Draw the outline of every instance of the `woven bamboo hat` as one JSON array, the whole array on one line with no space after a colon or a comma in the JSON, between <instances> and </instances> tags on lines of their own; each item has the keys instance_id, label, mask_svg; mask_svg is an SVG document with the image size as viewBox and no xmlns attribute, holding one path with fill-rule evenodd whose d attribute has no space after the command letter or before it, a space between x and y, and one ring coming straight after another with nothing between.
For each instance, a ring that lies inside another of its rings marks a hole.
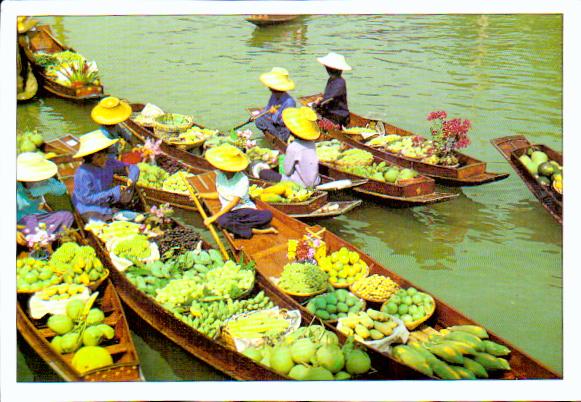
<instances>
[{"instance_id":1,"label":"woven bamboo hat","mask_svg":"<svg viewBox=\"0 0 581 402\"><path fill-rule=\"evenodd\" d=\"M292 108L289 107L283 110L282 115L283 121L288 129L296 136L305 140L317 140L320 136L320 131L317 122L317 115L314 110L308 107Z\"/></svg>"},{"instance_id":2,"label":"woven bamboo hat","mask_svg":"<svg viewBox=\"0 0 581 402\"><path fill-rule=\"evenodd\" d=\"M38 24L38 21L31 18L27 16L20 16L18 17L17 18L17 32L21 34L26 32Z\"/></svg>"},{"instance_id":3,"label":"woven bamboo hat","mask_svg":"<svg viewBox=\"0 0 581 402\"><path fill-rule=\"evenodd\" d=\"M219 146L211 148L205 152L205 156L206 160L215 167L221 170L231 172L238 172L244 170L249 165L249 161L246 155L238 148L229 144L223 144Z\"/></svg>"},{"instance_id":4,"label":"woven bamboo hat","mask_svg":"<svg viewBox=\"0 0 581 402\"><path fill-rule=\"evenodd\" d=\"M91 117L96 123L106 125L112 125L120 123L128 119L132 112L131 106L126 102L119 100L119 98L113 96L104 98L91 110Z\"/></svg>"},{"instance_id":5,"label":"woven bamboo hat","mask_svg":"<svg viewBox=\"0 0 581 402\"><path fill-rule=\"evenodd\" d=\"M85 134L79 138L80 144L78 152L72 157L76 158L80 158L97 152L107 148L119 141L119 139L110 139L106 137L102 130L99 129Z\"/></svg>"},{"instance_id":6,"label":"woven bamboo hat","mask_svg":"<svg viewBox=\"0 0 581 402\"><path fill-rule=\"evenodd\" d=\"M295 83L289 78L289 74L287 70L283 68L278 67L274 67L270 72L264 73L260 75L260 80L263 84L272 89L280 91L287 91L291 90L295 88Z\"/></svg>"},{"instance_id":7,"label":"woven bamboo hat","mask_svg":"<svg viewBox=\"0 0 581 402\"><path fill-rule=\"evenodd\" d=\"M328 67L339 70L346 71L352 70L352 67L347 64L344 56L333 52L329 52L326 56L318 58L317 59L318 62Z\"/></svg>"},{"instance_id":8,"label":"woven bamboo hat","mask_svg":"<svg viewBox=\"0 0 581 402\"><path fill-rule=\"evenodd\" d=\"M28 182L36 182L48 179L57 173L58 169L56 164L46 159L43 154L35 152L25 152L17 156L17 181Z\"/></svg>"}]
</instances>

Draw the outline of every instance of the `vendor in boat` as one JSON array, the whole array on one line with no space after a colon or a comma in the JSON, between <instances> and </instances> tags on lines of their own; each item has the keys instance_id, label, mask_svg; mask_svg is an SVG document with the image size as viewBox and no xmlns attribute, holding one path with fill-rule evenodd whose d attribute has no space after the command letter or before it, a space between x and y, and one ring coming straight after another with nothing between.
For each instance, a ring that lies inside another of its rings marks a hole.
<instances>
[{"instance_id":1,"label":"vendor in boat","mask_svg":"<svg viewBox=\"0 0 581 402\"><path fill-rule=\"evenodd\" d=\"M348 71L352 69L346 62L344 56L332 52L323 57L317 58L318 62L325 66L329 76L324 93L323 98L314 103L313 107L318 111L322 118L322 127L331 126L341 126L346 127L349 123L349 111L348 107L346 82L342 76L342 71Z\"/></svg>"},{"instance_id":2,"label":"vendor in boat","mask_svg":"<svg viewBox=\"0 0 581 402\"><path fill-rule=\"evenodd\" d=\"M319 168L319 160L317 155L315 141L320 137L320 133L317 123L317 116L313 109L306 107L288 108L283 112L283 121L295 137L294 141L288 145L284 159L284 174L281 174L271 169L266 169L259 172L258 175L261 179L274 182L285 181L293 181L305 187L312 188L320 183Z\"/></svg>"},{"instance_id":3,"label":"vendor in boat","mask_svg":"<svg viewBox=\"0 0 581 402\"><path fill-rule=\"evenodd\" d=\"M248 166L249 161L245 154L238 148L228 144L209 149L205 154L206 160L219 170L216 173L216 193L201 193L199 197L207 199L219 199L222 207L220 211L204 220L204 224L208 226L215 222L222 228L238 237L248 239L254 234L260 234L279 233L274 227L266 227L272 221L272 213L267 210L259 210L249 198L249 179L242 171Z\"/></svg>"},{"instance_id":4,"label":"vendor in boat","mask_svg":"<svg viewBox=\"0 0 581 402\"><path fill-rule=\"evenodd\" d=\"M117 211L113 204L117 203L126 204L132 199L134 187L139 177L139 168L135 165L126 164L114 158L111 154L110 147L120 140L107 138L101 130L96 130L80 137L80 148L73 158L83 158L83 163L77 170L74 177L74 190L72 198L73 204L86 222L90 219L106 221L111 219ZM125 175L129 177L125 186L113 185L114 174Z\"/></svg>"},{"instance_id":5,"label":"vendor in boat","mask_svg":"<svg viewBox=\"0 0 581 402\"><path fill-rule=\"evenodd\" d=\"M255 122L257 128L263 131L267 131L286 142L291 134L282 121L282 114L285 109L289 107L295 107L296 101L286 92L295 88L295 84L289 77L288 71L283 68L275 67L269 72L265 73L260 76L260 80L271 92L271 96L265 108L258 113L267 113L262 116L257 118Z\"/></svg>"},{"instance_id":6,"label":"vendor in boat","mask_svg":"<svg viewBox=\"0 0 581 402\"><path fill-rule=\"evenodd\" d=\"M31 99L36 93L38 89L38 83L35 77L29 62L28 61L23 47L18 42L17 61L17 101L23 101ZM17 30L19 35L24 35L38 24L38 21L26 16L19 16L17 19Z\"/></svg>"},{"instance_id":7,"label":"vendor in boat","mask_svg":"<svg viewBox=\"0 0 581 402\"><path fill-rule=\"evenodd\" d=\"M130 105L116 97L110 96L101 99L97 105L92 109L91 114L93 121L100 125L104 131L106 136L112 139L117 139L122 138L126 141L130 141L131 134L126 132L119 124L127 120L131 116L132 110Z\"/></svg>"},{"instance_id":8,"label":"vendor in boat","mask_svg":"<svg viewBox=\"0 0 581 402\"><path fill-rule=\"evenodd\" d=\"M19 155L17 159L17 226L22 231L17 231L17 242L22 245L26 244L25 233L33 234L40 223L46 224L46 231L50 234L58 233L66 228L70 228L74 221L73 213L66 211L42 211L41 206L44 202L43 197L48 194L53 195L63 195L67 192L65 185L53 177L58 171L56 164L46 159L43 154L34 152L27 152Z\"/></svg>"}]
</instances>

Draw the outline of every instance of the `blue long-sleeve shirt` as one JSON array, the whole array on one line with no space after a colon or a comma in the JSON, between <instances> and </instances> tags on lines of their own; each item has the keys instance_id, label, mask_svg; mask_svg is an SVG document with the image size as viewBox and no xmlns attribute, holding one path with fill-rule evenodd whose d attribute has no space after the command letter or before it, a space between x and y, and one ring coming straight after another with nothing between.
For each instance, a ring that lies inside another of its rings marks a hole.
<instances>
[{"instance_id":1,"label":"blue long-sleeve shirt","mask_svg":"<svg viewBox=\"0 0 581 402\"><path fill-rule=\"evenodd\" d=\"M47 194L56 195L62 195L66 193L66 188L63 183L54 178L51 178L43 181L33 183L27 188L20 182L17 183L17 221L20 221L24 216L43 213L39 208L42 201L42 197Z\"/></svg>"},{"instance_id":2,"label":"blue long-sleeve shirt","mask_svg":"<svg viewBox=\"0 0 581 402\"><path fill-rule=\"evenodd\" d=\"M98 167L91 164L83 164L76 171L74 179L74 190L72 198L73 204L80 214L88 212L97 212L103 214L112 214L111 204L120 200L121 190L119 185L112 187L114 174L125 174L125 167L129 168L129 177L133 182L137 182L139 175L139 168L135 165L126 164L113 158L109 158L103 168Z\"/></svg>"},{"instance_id":3,"label":"blue long-sleeve shirt","mask_svg":"<svg viewBox=\"0 0 581 402\"><path fill-rule=\"evenodd\" d=\"M282 116L283 110L289 107L296 107L296 102L286 91L279 96L273 93L270 98L267 105L261 112L265 112L274 106L280 105L280 108L273 114L269 116L272 122L278 125L283 125Z\"/></svg>"}]
</instances>

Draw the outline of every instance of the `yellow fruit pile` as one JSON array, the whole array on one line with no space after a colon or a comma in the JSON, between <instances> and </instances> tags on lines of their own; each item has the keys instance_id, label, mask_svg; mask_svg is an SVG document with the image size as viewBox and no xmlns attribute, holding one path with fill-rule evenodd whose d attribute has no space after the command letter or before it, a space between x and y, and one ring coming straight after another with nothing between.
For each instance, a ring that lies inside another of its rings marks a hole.
<instances>
[{"instance_id":1,"label":"yellow fruit pile","mask_svg":"<svg viewBox=\"0 0 581 402\"><path fill-rule=\"evenodd\" d=\"M385 313L371 309L369 309L365 312L360 312L356 314L350 313L346 318L342 318L339 320L340 326L339 330L347 336L355 335L354 336L356 340L365 341L381 340L383 338L391 336L398 324L393 320L391 316Z\"/></svg>"},{"instance_id":2,"label":"yellow fruit pile","mask_svg":"<svg viewBox=\"0 0 581 402\"><path fill-rule=\"evenodd\" d=\"M350 289L354 294L366 300L381 302L385 301L400 288L399 286L389 278L385 276L375 274L358 280L354 282Z\"/></svg>"},{"instance_id":3,"label":"yellow fruit pile","mask_svg":"<svg viewBox=\"0 0 581 402\"><path fill-rule=\"evenodd\" d=\"M39 294L40 299L45 301L50 300L61 300L68 299L72 296L82 293L86 288L84 285L74 284L70 284L66 283L58 285L51 286L42 290Z\"/></svg>"},{"instance_id":4,"label":"yellow fruit pile","mask_svg":"<svg viewBox=\"0 0 581 402\"><path fill-rule=\"evenodd\" d=\"M367 274L368 270L367 264L362 260L357 252L349 251L346 247L342 247L339 251L336 251L329 255L320 259L319 261L319 265L323 270L329 274L329 281L335 286L346 287L353 283L357 280L362 278Z\"/></svg>"}]
</instances>

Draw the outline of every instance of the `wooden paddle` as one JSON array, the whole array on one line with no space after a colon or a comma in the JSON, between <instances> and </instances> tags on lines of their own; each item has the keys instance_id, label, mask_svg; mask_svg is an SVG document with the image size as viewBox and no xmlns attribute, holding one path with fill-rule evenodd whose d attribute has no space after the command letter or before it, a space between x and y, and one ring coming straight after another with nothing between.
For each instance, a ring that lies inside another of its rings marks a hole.
<instances>
[{"instance_id":1,"label":"wooden paddle","mask_svg":"<svg viewBox=\"0 0 581 402\"><path fill-rule=\"evenodd\" d=\"M204 220L208 217L199 200L195 190L188 181L186 177L182 177L183 181L184 182L189 193L190 197L194 202L203 220ZM207 225L207 226L213 238L217 244L225 260L231 259L230 258L214 227L212 224Z\"/></svg>"},{"instance_id":2,"label":"wooden paddle","mask_svg":"<svg viewBox=\"0 0 581 402\"><path fill-rule=\"evenodd\" d=\"M257 119L269 113L270 112L270 108L269 110L263 112L258 114L259 115L254 115L252 116L245 122L236 126L230 130L229 131L229 132L234 131L242 127L243 127ZM277 107L276 107L277 109L279 108Z\"/></svg>"}]
</instances>

